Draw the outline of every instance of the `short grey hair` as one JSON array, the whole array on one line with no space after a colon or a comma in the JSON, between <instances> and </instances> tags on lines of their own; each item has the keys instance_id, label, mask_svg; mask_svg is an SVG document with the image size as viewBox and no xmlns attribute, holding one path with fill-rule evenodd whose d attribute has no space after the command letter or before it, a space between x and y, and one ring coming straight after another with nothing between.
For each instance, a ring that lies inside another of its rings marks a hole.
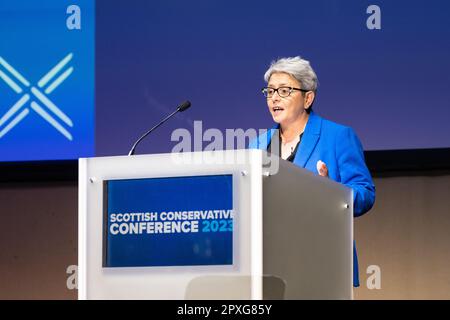
<instances>
[{"instance_id":1,"label":"short grey hair","mask_svg":"<svg viewBox=\"0 0 450 320\"><path fill-rule=\"evenodd\" d=\"M269 68L264 75L264 80L268 83L270 78L272 74L277 72L286 73L294 77L298 81L300 82L302 89L313 91L315 92L317 90L318 82L317 76L311 66L309 61L303 59L299 56L294 57L281 58L272 62Z\"/></svg>"}]
</instances>

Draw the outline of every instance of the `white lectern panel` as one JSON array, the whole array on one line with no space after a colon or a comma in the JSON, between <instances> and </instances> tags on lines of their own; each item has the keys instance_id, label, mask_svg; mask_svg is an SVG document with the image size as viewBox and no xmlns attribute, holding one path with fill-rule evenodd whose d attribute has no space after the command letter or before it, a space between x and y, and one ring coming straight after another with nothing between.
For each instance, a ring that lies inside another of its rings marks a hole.
<instances>
[{"instance_id":1,"label":"white lectern panel","mask_svg":"<svg viewBox=\"0 0 450 320\"><path fill-rule=\"evenodd\" d=\"M213 295L218 298L262 299L262 155L260 151L240 150L236 151L170 154L91 158L79 160L79 299L182 299L191 297L208 299L211 295L208 287L203 293L200 286L190 286L191 282L209 276L224 276L232 281L244 277L251 280L244 287L241 280L238 284L242 287L237 292L227 291ZM232 175L233 187L233 206L235 214L233 224L233 263L229 265L167 266L161 267L131 267L107 268L103 266L105 237L104 232L105 223L104 218L105 181L127 179L183 177L217 175ZM189 288L195 288L196 292L185 292Z\"/></svg>"}]
</instances>

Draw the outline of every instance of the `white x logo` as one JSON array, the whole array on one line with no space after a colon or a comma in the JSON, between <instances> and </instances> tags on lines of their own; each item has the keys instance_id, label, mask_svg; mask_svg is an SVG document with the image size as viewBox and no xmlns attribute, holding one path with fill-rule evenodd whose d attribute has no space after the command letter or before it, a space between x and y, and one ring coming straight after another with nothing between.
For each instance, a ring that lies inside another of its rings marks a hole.
<instances>
[{"instance_id":1,"label":"white x logo","mask_svg":"<svg viewBox=\"0 0 450 320\"><path fill-rule=\"evenodd\" d=\"M30 110L25 104L31 99L30 93L33 97L29 107L38 114L69 140L72 141L72 136L62 123L56 120L54 116L70 127L74 127L71 119L63 112L46 96L52 92L73 72L74 68L70 67L52 82L47 86L48 83L69 63L73 56L71 52L55 66L43 77L37 82L37 87L31 86L29 82L7 62L0 56L0 64L12 76L9 76L0 69L0 78L4 80L17 94L22 94L21 98L0 118L0 139L13 128L29 114ZM45 95L38 89L44 89ZM30 92L24 92L28 87ZM21 83L25 88L20 87ZM47 108L42 107L40 103ZM12 77L16 78L13 81ZM20 82L19 85L16 81Z\"/></svg>"}]
</instances>

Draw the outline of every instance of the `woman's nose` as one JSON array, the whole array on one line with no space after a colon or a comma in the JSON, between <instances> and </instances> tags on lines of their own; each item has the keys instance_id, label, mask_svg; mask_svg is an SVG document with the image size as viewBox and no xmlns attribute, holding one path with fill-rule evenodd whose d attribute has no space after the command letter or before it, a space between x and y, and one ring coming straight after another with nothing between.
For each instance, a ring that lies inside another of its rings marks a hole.
<instances>
[{"instance_id":1,"label":"woman's nose","mask_svg":"<svg viewBox=\"0 0 450 320\"><path fill-rule=\"evenodd\" d=\"M279 101L280 99L280 95L279 97L278 91L275 91L272 96L272 98L271 96L272 101Z\"/></svg>"}]
</instances>

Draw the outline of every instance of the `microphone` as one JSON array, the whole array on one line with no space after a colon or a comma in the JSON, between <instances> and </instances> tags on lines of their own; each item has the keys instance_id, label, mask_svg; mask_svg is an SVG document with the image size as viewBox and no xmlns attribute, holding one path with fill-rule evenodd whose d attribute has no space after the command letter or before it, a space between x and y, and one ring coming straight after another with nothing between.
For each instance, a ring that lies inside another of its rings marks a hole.
<instances>
[{"instance_id":1,"label":"microphone","mask_svg":"<svg viewBox=\"0 0 450 320\"><path fill-rule=\"evenodd\" d=\"M190 101L186 101L179 105L175 111L162 120L156 125L149 130L136 141L133 145L130 151L129 150L128 156L134 155L135 153L136 146L148 135L153 131L160 126L170 118L176 114L176 113L185 111L186 110L191 106L191 102Z\"/></svg>"}]
</instances>

